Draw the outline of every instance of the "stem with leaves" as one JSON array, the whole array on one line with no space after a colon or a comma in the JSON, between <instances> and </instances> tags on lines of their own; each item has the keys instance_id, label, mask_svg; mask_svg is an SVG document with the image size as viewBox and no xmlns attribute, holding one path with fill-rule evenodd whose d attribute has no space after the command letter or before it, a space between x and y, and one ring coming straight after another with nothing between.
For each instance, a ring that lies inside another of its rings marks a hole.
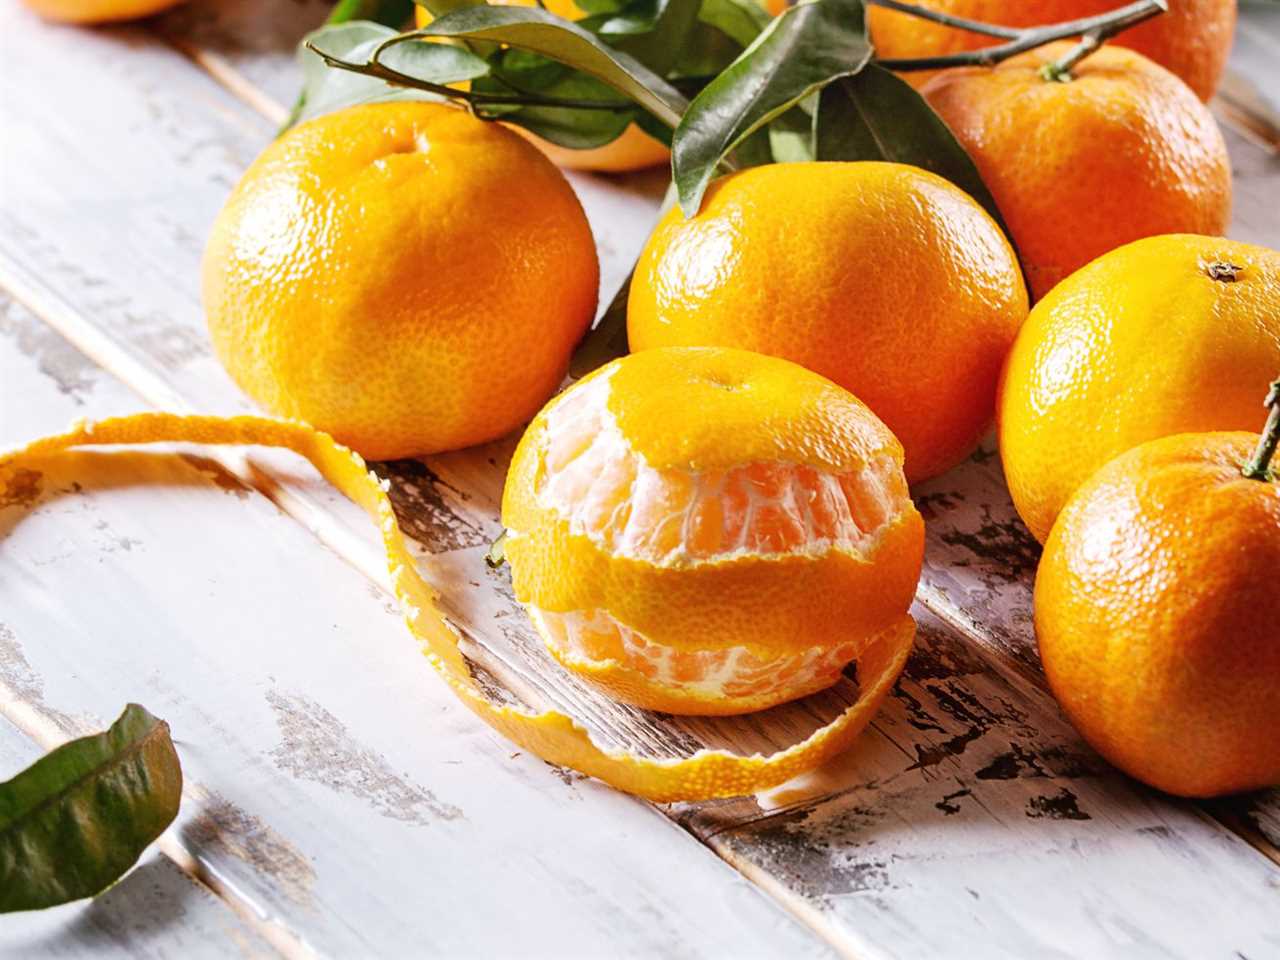
<instances>
[{"instance_id":1,"label":"stem with leaves","mask_svg":"<svg viewBox=\"0 0 1280 960\"><path fill-rule=\"evenodd\" d=\"M1047 79L1068 80L1071 67L1100 46L1103 41L1128 28L1167 11L1167 0L1140 0L1102 14L1056 24L1016 29L954 17L897 0L864 0L867 4L882 7L953 27L1005 39L1005 43L970 51L924 58L875 60L880 66L899 72L941 69L958 66L991 66L1016 55L1055 41L1083 36L1081 43L1060 60L1044 68Z\"/></svg>"},{"instance_id":2,"label":"stem with leaves","mask_svg":"<svg viewBox=\"0 0 1280 960\"><path fill-rule=\"evenodd\" d=\"M1246 478L1263 481L1272 481L1277 478L1272 466L1273 459L1280 445L1280 378L1272 382L1264 404L1270 411L1257 446L1249 461L1245 464L1242 473Z\"/></svg>"}]
</instances>

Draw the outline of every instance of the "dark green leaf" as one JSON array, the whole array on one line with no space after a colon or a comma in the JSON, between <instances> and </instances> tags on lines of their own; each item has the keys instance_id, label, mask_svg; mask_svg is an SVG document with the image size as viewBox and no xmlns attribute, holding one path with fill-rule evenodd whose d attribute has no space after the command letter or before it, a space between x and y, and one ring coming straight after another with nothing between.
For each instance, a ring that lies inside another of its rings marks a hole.
<instances>
[{"instance_id":1,"label":"dark green leaf","mask_svg":"<svg viewBox=\"0 0 1280 960\"><path fill-rule=\"evenodd\" d=\"M0 913L48 907L97 894L120 878L173 820L178 811L183 778L167 725L136 704L130 704L107 732L66 743L0 786Z\"/></svg>"},{"instance_id":2,"label":"dark green leaf","mask_svg":"<svg viewBox=\"0 0 1280 960\"><path fill-rule=\"evenodd\" d=\"M631 122L635 111L630 100L622 97L614 90L594 78L578 72L561 68L561 76L550 83L543 83L535 88L521 88L545 96L596 101L617 101L617 110L585 110L554 106L525 106L501 114L503 121L517 124L550 141L574 149L588 149L604 145L616 139ZM509 88L490 80L483 85L472 86L475 91L511 92Z\"/></svg>"},{"instance_id":3,"label":"dark green leaf","mask_svg":"<svg viewBox=\"0 0 1280 960\"><path fill-rule=\"evenodd\" d=\"M354 22L320 29L306 37L298 50L304 83L301 107L292 122L298 122L339 109L367 102L402 100L441 100L430 92L393 86L379 78L327 67L320 56L305 46L309 42L327 54L349 62L365 64L384 41L398 35L397 31L370 22ZM474 79L488 73L487 63L466 50L452 45L407 40L386 50L380 60L383 64L403 73L439 84L447 84Z\"/></svg>"},{"instance_id":4,"label":"dark green leaf","mask_svg":"<svg viewBox=\"0 0 1280 960\"><path fill-rule=\"evenodd\" d=\"M699 15L702 21L716 28L734 40L742 47L748 47L772 21L772 17L757 0L703 0Z\"/></svg>"},{"instance_id":5,"label":"dark green leaf","mask_svg":"<svg viewBox=\"0 0 1280 960\"><path fill-rule=\"evenodd\" d=\"M742 55L693 99L673 137L673 170L681 205L687 216L697 213L705 190L722 159L752 133L837 78L856 74L870 60L871 48L865 33L863 8L860 0L811 0L791 8L773 20Z\"/></svg>"},{"instance_id":6,"label":"dark green leaf","mask_svg":"<svg viewBox=\"0 0 1280 960\"><path fill-rule=\"evenodd\" d=\"M697 23L701 0L636 0L636 4L630 5L617 15L605 21L600 27L601 35L611 35L610 44L628 54L661 76L666 76L680 59L690 40L693 29Z\"/></svg>"},{"instance_id":7,"label":"dark green leaf","mask_svg":"<svg viewBox=\"0 0 1280 960\"><path fill-rule=\"evenodd\" d=\"M427 35L492 41L543 54L596 78L628 97L658 118L674 127L688 103L685 98L662 78L627 54L612 48L587 30L538 8L483 6L460 10L437 19L422 32Z\"/></svg>"},{"instance_id":8,"label":"dark green leaf","mask_svg":"<svg viewBox=\"0 0 1280 960\"><path fill-rule=\"evenodd\" d=\"M326 21L327 24L336 25L358 20L374 22L397 29L405 25L414 7L414 0L338 0Z\"/></svg>"},{"instance_id":9,"label":"dark green leaf","mask_svg":"<svg viewBox=\"0 0 1280 960\"><path fill-rule=\"evenodd\" d=\"M431 13L433 17L440 17L459 9L485 5L486 0L413 0L417 5L422 7Z\"/></svg>"},{"instance_id":10,"label":"dark green leaf","mask_svg":"<svg viewBox=\"0 0 1280 960\"><path fill-rule=\"evenodd\" d=\"M964 190L988 211L1008 236L997 206L971 158L927 102L905 80L873 64L858 74L827 86L820 95L816 123L816 151L818 160L883 160L919 166L943 177Z\"/></svg>"}]
</instances>

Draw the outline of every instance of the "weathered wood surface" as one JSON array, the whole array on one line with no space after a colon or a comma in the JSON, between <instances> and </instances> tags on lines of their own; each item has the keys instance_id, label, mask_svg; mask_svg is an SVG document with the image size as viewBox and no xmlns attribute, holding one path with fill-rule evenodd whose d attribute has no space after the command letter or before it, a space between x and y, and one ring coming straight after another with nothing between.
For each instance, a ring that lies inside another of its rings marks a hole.
<instances>
[{"instance_id":1,"label":"weathered wood surface","mask_svg":"<svg viewBox=\"0 0 1280 960\"><path fill-rule=\"evenodd\" d=\"M199 960L278 956L260 937L218 898L161 852L151 850L122 881L96 900L35 912L7 915L0 923L0 959L13 960L41 957L51 960L157 960L177 956ZM43 750L7 720L0 716L0 780L35 762ZM11 655L0 632L0 665Z\"/></svg>"},{"instance_id":2,"label":"weathered wood surface","mask_svg":"<svg viewBox=\"0 0 1280 960\"><path fill-rule=\"evenodd\" d=\"M1024 956L1034 947L1087 956L1164 952L1185 956L1277 953L1267 920L1275 913L1276 874L1265 859L1194 809L1131 785L1089 755L1023 674L1035 675L1026 626L1002 639L968 612L990 570L949 572L967 578L960 589L930 577L922 597L966 628L962 637L933 621L895 701L860 748L823 773L765 798L667 811L842 950L857 956L970 955L970 943L994 943L992 955ZM24 162L40 172L7 189L0 227L0 278L153 402L222 410L244 408L205 349L193 278L204 232L229 186L272 128L151 45L141 30L108 31L88 37L19 19L0 25L0 37L30 40L5 70L5 93L53 47L79 58L69 77L41 76L40 105L16 146ZM677 724L595 700L545 659L499 587L463 589L480 574L477 555L492 531L505 445L488 450L387 466L402 517L424 545L425 570L454 587L458 615L489 648L474 654L527 700L576 703L604 736L645 749L690 749L717 737L766 745L793 733L777 722L732 728ZM207 67L199 45L217 35L224 64L261 92L255 107L289 94L282 52L247 50L234 39L253 19L234 1L232 21L215 19L207 2L185 11L198 36L183 40L181 21L165 19L162 32ZM654 184L575 177L604 248L606 282L623 274L653 215ZM961 471L930 499L950 495L961 507L934 518L930 555L970 543L985 553L984 501L966 485L990 483L989 472ZM994 563L1025 594L1029 566L1016 549ZM78 182L59 151L79 141L111 146L77 158ZM110 216L81 218L105 183L115 195ZM402 669L415 698L430 694L424 664ZM361 903L346 916L368 918L389 905ZM1227 931L1214 918L1239 906L1239 922ZM360 520L338 513L360 544ZM121 237L118 211L128 211L129 235ZM569 777L575 790L600 789Z\"/></svg>"},{"instance_id":3,"label":"weathered wood surface","mask_svg":"<svg viewBox=\"0 0 1280 960\"><path fill-rule=\"evenodd\" d=\"M704 848L638 801L554 769L516 750L473 718L431 674L384 595L287 517L199 453L183 457L88 452L49 460L20 502L0 505L0 711L45 746L104 725L132 698L170 721L188 780L180 817L161 845L254 922L257 932L291 955L499 955L517 941L530 955L829 956L821 942ZM0 445L61 428L73 415L128 412L138 399L17 304L6 304L0 315ZM0 951L22 949L57 928L53 920L0 921ZM179 923L184 908L170 882L138 924ZM140 898L173 865L150 867L127 903L142 909ZM69 943L77 942L75 907L61 913ZM184 956L181 938L165 942L156 931L156 947Z\"/></svg>"}]
</instances>

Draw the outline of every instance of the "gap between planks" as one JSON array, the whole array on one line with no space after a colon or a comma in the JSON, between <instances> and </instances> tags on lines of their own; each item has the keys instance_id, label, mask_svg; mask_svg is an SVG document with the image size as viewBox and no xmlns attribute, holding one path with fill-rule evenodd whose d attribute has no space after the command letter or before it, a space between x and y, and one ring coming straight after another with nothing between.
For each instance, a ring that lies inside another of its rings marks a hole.
<instances>
[{"instance_id":1,"label":"gap between planks","mask_svg":"<svg viewBox=\"0 0 1280 960\"><path fill-rule=\"evenodd\" d=\"M75 310L49 302L21 277L0 268L0 280L21 302L154 407L179 411L193 410L161 378L76 314ZM220 453L215 457L236 479L270 499L280 510L303 524L314 536L385 591L387 583L381 555L337 522L323 505L276 482L269 472L254 464L247 456ZM151 27L144 27L157 41L182 55L242 103L277 127L288 117L285 105L257 87L221 55ZM1020 666L986 644L961 619L954 616L926 588L918 599L973 645L976 653L1000 675L1043 687L1039 678L1028 678ZM1244 840L1264 856L1280 866L1280 850L1235 813L1214 804L1198 804L1201 811ZM542 699L523 678L512 672L507 664L473 644L466 645L465 653L501 678L513 690L535 702ZM1249 115L1229 99L1219 97L1225 119L1254 142L1275 149L1270 139L1261 137L1253 124L1240 122ZM849 947L809 915L795 914L802 923L847 956ZM780 895L750 871L729 859L729 864L793 913L793 897ZM780 809L754 815L744 815L737 826L780 813Z\"/></svg>"}]
</instances>

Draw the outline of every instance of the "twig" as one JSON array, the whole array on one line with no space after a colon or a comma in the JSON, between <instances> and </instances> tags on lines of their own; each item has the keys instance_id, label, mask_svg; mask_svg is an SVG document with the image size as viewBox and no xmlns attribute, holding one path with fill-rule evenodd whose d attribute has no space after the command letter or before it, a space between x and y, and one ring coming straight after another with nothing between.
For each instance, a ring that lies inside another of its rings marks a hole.
<instances>
[{"instance_id":1,"label":"twig","mask_svg":"<svg viewBox=\"0 0 1280 960\"><path fill-rule=\"evenodd\" d=\"M1137 0L1132 3L1103 14L1066 22L1017 30L1015 38L1006 43L971 51L933 57L905 59L879 59L874 62L885 68L900 72L939 69L963 65L990 66L1016 55L1054 41L1083 35L1087 39L1059 62L1071 61L1061 72L1064 76L1072 66L1108 38L1130 27L1167 11L1167 0ZM886 0L867 0L877 5L886 6ZM904 8L911 5L903 4L894 9Z\"/></svg>"},{"instance_id":2,"label":"twig","mask_svg":"<svg viewBox=\"0 0 1280 960\"><path fill-rule=\"evenodd\" d=\"M1023 31L1019 29L955 16L898 0L865 0L866 5L877 6L904 13L913 17L930 21L954 28L1005 39L1017 39Z\"/></svg>"},{"instance_id":3,"label":"twig","mask_svg":"<svg viewBox=\"0 0 1280 960\"><path fill-rule=\"evenodd\" d=\"M1269 409L1269 415L1253 455L1245 465L1242 472L1246 478L1265 481L1273 480L1272 460L1280 446L1280 378L1271 383L1264 405Z\"/></svg>"}]
</instances>

